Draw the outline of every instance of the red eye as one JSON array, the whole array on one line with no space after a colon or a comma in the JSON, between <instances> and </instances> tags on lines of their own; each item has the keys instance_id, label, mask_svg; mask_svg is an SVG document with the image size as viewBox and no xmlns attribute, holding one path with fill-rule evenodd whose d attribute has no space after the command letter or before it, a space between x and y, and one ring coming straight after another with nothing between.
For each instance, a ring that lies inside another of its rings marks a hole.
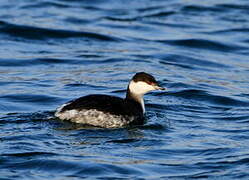
<instances>
[{"instance_id":1,"label":"red eye","mask_svg":"<svg viewBox=\"0 0 249 180\"><path fill-rule=\"evenodd\" d=\"M148 82L148 84L154 86L156 84L153 82Z\"/></svg>"}]
</instances>

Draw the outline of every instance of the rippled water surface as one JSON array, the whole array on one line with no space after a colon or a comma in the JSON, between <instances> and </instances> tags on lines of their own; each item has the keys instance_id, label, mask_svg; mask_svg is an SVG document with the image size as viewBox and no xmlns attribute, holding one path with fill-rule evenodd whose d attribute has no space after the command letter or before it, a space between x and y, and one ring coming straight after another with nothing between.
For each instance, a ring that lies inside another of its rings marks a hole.
<instances>
[{"instance_id":1,"label":"rippled water surface","mask_svg":"<svg viewBox=\"0 0 249 180\"><path fill-rule=\"evenodd\" d=\"M83 178L174 179L210 178L215 179L249 179L249 31L249 0L204 1L188 0L184 1L172 0L165 1L151 0L26 0L2 0L0 4L0 132L0 179L79 179ZM147 121L144 125L137 127L114 129L104 129L87 127L59 121L53 117L53 112L58 106L71 99L93 93L107 94L124 97L128 81L137 71L143 71L153 74L163 86L167 87L167 92L154 92L145 96L147 115Z\"/></svg>"}]
</instances>

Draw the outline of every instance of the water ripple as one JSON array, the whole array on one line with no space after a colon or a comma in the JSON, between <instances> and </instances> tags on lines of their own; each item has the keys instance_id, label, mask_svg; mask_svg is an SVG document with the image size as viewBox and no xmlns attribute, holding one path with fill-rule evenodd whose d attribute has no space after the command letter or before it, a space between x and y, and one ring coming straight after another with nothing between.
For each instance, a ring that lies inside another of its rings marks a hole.
<instances>
[{"instance_id":1,"label":"water ripple","mask_svg":"<svg viewBox=\"0 0 249 180\"><path fill-rule=\"evenodd\" d=\"M243 106L247 106L249 105L248 102L237 100L233 98L229 97L220 96L208 94L207 92L200 90L185 90L177 92L171 94L171 95L188 99L192 99L197 101L206 102L207 102L224 107L231 106L238 106L236 107Z\"/></svg>"},{"instance_id":2,"label":"water ripple","mask_svg":"<svg viewBox=\"0 0 249 180\"><path fill-rule=\"evenodd\" d=\"M188 39L184 40L162 40L158 41L160 42L173 45L179 46L190 47L188 48L206 49L215 51L219 51L228 52L232 50L239 50L243 49L243 47L231 45L225 44L222 43L217 41L213 41L201 39Z\"/></svg>"},{"instance_id":3,"label":"water ripple","mask_svg":"<svg viewBox=\"0 0 249 180\"><path fill-rule=\"evenodd\" d=\"M248 2L241 0L232 0L221 2L211 0L203 1L153 1L93 0L89 1L73 0L49 0L45 1L1 1L0 6L0 55L0 144L0 175L2 179L161 179L248 179L249 109L249 73L248 52L249 44L248 31ZM154 75L161 85L167 87L167 91L153 92L144 96L146 107L146 121L143 125L126 128L105 129L62 121L54 117L55 109L67 101L88 94L107 94L125 97L126 88L131 76L137 71L145 71Z\"/></svg>"},{"instance_id":4,"label":"water ripple","mask_svg":"<svg viewBox=\"0 0 249 180\"><path fill-rule=\"evenodd\" d=\"M117 41L121 40L119 38L105 35L97 33L89 32L70 31L70 30L49 29L37 27L28 26L24 25L11 24L3 21L0 21L0 28L1 32L14 37L19 37L27 39L40 40L42 40L52 38L69 38L82 37L87 39L91 39L103 41Z\"/></svg>"}]
</instances>

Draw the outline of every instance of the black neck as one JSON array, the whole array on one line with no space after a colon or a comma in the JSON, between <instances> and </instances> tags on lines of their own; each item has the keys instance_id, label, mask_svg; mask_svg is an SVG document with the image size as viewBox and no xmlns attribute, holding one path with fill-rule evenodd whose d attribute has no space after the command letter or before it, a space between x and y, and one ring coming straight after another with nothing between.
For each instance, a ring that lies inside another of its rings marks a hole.
<instances>
[{"instance_id":1,"label":"black neck","mask_svg":"<svg viewBox=\"0 0 249 180\"><path fill-rule=\"evenodd\" d=\"M138 104L139 104L140 107L143 113L145 113L144 103L143 98L143 96L140 96L135 94L130 91L129 87L128 85L126 96L125 100L126 98L126 100L136 102Z\"/></svg>"},{"instance_id":2,"label":"black neck","mask_svg":"<svg viewBox=\"0 0 249 180\"><path fill-rule=\"evenodd\" d=\"M136 95L130 91L129 87L128 86L126 94L126 98L127 100L131 100L136 102L140 104L141 104L141 99L144 97L141 97L137 95Z\"/></svg>"}]
</instances>

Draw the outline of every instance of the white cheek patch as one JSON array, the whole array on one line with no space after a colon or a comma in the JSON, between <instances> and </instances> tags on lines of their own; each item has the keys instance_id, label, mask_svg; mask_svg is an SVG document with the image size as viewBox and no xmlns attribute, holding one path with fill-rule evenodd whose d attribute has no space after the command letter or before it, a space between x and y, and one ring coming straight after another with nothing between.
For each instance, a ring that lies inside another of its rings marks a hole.
<instances>
[{"instance_id":1,"label":"white cheek patch","mask_svg":"<svg viewBox=\"0 0 249 180\"><path fill-rule=\"evenodd\" d=\"M155 88L153 86L141 81L136 82L132 81L131 81L129 85L129 89L132 93L140 95L142 95L150 91L155 90Z\"/></svg>"}]
</instances>

